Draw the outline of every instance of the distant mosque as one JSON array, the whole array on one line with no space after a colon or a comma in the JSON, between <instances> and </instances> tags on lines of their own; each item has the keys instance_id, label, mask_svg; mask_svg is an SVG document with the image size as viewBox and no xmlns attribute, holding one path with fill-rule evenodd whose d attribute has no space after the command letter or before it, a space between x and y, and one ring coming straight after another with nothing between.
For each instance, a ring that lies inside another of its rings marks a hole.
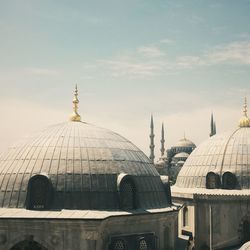
<instances>
[{"instance_id":1,"label":"distant mosque","mask_svg":"<svg viewBox=\"0 0 250 250\"><path fill-rule=\"evenodd\" d=\"M161 135L161 141L160 139L161 146L160 151L161 155L157 162L155 164L155 151L154 153L155 148L154 139L155 136L154 131L154 122L153 117L151 114L150 129L150 155L149 157L154 164L156 168L160 175L165 175L169 176L169 179L172 184L174 184L176 180L178 174L185 162L196 147L195 143L185 137L185 132L183 137L174 145L169 148L170 149L165 150L165 132L164 125L162 122ZM211 116L210 127L210 132L209 136L211 137L216 134L216 125L212 112Z\"/></svg>"}]
</instances>

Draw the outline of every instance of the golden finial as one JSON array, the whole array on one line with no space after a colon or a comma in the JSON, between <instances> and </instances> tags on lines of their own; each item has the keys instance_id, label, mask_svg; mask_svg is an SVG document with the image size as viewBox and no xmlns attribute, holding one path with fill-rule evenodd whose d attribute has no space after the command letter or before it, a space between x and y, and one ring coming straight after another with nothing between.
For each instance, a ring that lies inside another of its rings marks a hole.
<instances>
[{"instance_id":1,"label":"golden finial","mask_svg":"<svg viewBox=\"0 0 250 250\"><path fill-rule=\"evenodd\" d=\"M73 112L70 118L71 121L77 121L77 122L81 121L81 117L78 113L78 106L79 102L78 97L78 93L77 84L75 87L73 102Z\"/></svg>"},{"instance_id":2,"label":"golden finial","mask_svg":"<svg viewBox=\"0 0 250 250\"><path fill-rule=\"evenodd\" d=\"M242 127L250 127L250 119L248 118L247 109L247 97L245 97L245 100L243 108L243 116L240 120L239 126Z\"/></svg>"}]
</instances>

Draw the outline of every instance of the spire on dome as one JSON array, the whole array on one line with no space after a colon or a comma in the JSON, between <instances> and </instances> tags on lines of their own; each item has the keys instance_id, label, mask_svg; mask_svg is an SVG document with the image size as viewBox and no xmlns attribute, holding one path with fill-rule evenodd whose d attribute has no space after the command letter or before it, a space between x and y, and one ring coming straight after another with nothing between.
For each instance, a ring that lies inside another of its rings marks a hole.
<instances>
[{"instance_id":1,"label":"spire on dome","mask_svg":"<svg viewBox=\"0 0 250 250\"><path fill-rule=\"evenodd\" d=\"M247 97L245 97L245 102L243 108L244 106L243 110L243 114L246 118L247 116Z\"/></svg>"},{"instance_id":2,"label":"spire on dome","mask_svg":"<svg viewBox=\"0 0 250 250\"><path fill-rule=\"evenodd\" d=\"M76 84L74 93L73 104L73 112L70 118L71 121L77 122L81 121L81 117L78 113L78 106L79 102L78 97L78 93L77 84Z\"/></svg>"},{"instance_id":3,"label":"spire on dome","mask_svg":"<svg viewBox=\"0 0 250 250\"><path fill-rule=\"evenodd\" d=\"M183 139L184 140L186 140L186 134L184 130Z\"/></svg>"},{"instance_id":4,"label":"spire on dome","mask_svg":"<svg viewBox=\"0 0 250 250\"><path fill-rule=\"evenodd\" d=\"M240 120L239 125L239 127L250 127L250 119L248 117L247 110L248 112L247 101L247 97L245 97L245 100L243 108L243 116Z\"/></svg>"}]
</instances>

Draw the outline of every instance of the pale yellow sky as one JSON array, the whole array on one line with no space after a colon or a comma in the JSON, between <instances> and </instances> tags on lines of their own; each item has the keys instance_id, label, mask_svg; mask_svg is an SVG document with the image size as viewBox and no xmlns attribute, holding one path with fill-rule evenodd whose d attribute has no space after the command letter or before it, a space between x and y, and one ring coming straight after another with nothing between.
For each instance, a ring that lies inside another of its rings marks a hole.
<instances>
[{"instance_id":1,"label":"pale yellow sky","mask_svg":"<svg viewBox=\"0 0 250 250\"><path fill-rule=\"evenodd\" d=\"M0 151L4 151L10 145L24 136L45 128L50 125L62 122L67 121L71 111L71 100L66 100L64 108L56 108L45 105L44 106L21 100L2 100L0 103L1 124L0 122ZM159 157L161 122L163 121L165 125L166 148L172 145L182 138L185 130L186 137L198 145L199 143L208 138L210 122L211 108L199 108L194 111L186 112L180 112L170 115L165 115L162 113L154 113L155 129L155 142L156 146L155 153ZM94 112L83 113L84 104L80 102L80 112L84 121L94 124L98 126L107 128L119 133L134 143L149 156L149 126L150 114L142 119L126 119L130 116L128 114L122 119L117 120L116 115L110 116L100 115ZM217 125L217 132L220 133L230 129L236 128L242 113L242 107L227 108L222 105L213 107L215 117Z\"/></svg>"}]
</instances>

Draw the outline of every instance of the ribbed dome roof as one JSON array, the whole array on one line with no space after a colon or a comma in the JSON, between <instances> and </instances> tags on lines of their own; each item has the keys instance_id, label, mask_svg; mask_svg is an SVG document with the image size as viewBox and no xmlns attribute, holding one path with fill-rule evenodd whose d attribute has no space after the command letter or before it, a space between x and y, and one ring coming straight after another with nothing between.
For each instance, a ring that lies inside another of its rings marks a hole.
<instances>
[{"instance_id":1,"label":"ribbed dome roof","mask_svg":"<svg viewBox=\"0 0 250 250\"><path fill-rule=\"evenodd\" d=\"M250 127L241 127L233 131L211 137L195 149L185 163L178 176L176 184L177 187L192 188L206 188L206 176L209 172L213 172L217 174L221 177L226 171L233 173L237 177L238 188L246 189L250 189Z\"/></svg>"},{"instance_id":2,"label":"ribbed dome roof","mask_svg":"<svg viewBox=\"0 0 250 250\"><path fill-rule=\"evenodd\" d=\"M191 148L195 148L196 146L193 142L185 138L183 138L179 140L173 147L176 148L187 148L187 147Z\"/></svg>"},{"instance_id":3,"label":"ribbed dome roof","mask_svg":"<svg viewBox=\"0 0 250 250\"><path fill-rule=\"evenodd\" d=\"M103 209L117 209L119 206L118 202L117 177L120 173L124 173L134 177L138 193L139 206L144 208L151 207L158 207L166 205L167 201L166 195L160 177L155 168L145 154L129 141L112 131L94 126L87 123L72 121L52 126L30 137L26 138L9 149L6 153L1 155L0 160L0 207L24 207L29 179L34 175L42 173L49 177L52 183L54 191L54 202L52 208Z\"/></svg>"}]
</instances>

